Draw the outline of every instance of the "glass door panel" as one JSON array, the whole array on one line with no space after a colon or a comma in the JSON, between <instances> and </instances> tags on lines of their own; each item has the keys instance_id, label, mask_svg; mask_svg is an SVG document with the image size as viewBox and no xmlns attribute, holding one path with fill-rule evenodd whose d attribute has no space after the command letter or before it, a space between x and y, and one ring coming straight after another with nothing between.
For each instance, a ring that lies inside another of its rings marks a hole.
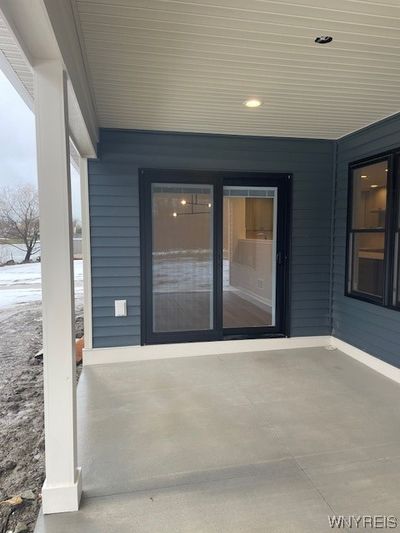
<instances>
[{"instance_id":1,"label":"glass door panel","mask_svg":"<svg viewBox=\"0 0 400 533\"><path fill-rule=\"evenodd\" d=\"M276 247L277 187L259 187L225 186L223 200L223 329L275 326L276 292Z\"/></svg>"},{"instance_id":2,"label":"glass door panel","mask_svg":"<svg viewBox=\"0 0 400 533\"><path fill-rule=\"evenodd\" d=\"M213 186L200 184L153 183L151 190L152 214L152 303L153 315L152 320L154 333L211 330L214 326L213 310L214 306L214 290L213 217Z\"/></svg>"},{"instance_id":3,"label":"glass door panel","mask_svg":"<svg viewBox=\"0 0 400 533\"><path fill-rule=\"evenodd\" d=\"M383 232L377 233L354 233L353 238L354 241L353 250L352 290L358 292L374 297L383 298L384 284L384 260L383 262L385 243L384 245L385 235Z\"/></svg>"}]
</instances>

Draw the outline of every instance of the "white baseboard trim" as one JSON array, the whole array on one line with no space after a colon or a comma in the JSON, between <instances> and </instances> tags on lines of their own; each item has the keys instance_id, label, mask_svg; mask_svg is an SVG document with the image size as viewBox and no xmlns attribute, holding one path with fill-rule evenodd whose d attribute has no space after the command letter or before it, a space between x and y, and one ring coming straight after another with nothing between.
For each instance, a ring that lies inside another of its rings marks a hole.
<instances>
[{"instance_id":1,"label":"white baseboard trim","mask_svg":"<svg viewBox=\"0 0 400 533\"><path fill-rule=\"evenodd\" d=\"M118 347L108 348L93 348L84 350L83 361L85 366L101 364L128 362L184 357L200 356L207 355L215 355L287 349L306 348L326 346L330 345L331 341L331 336L312 336L308 337L277 338L265 339L230 340L206 342L137 346Z\"/></svg>"},{"instance_id":2,"label":"white baseboard trim","mask_svg":"<svg viewBox=\"0 0 400 533\"><path fill-rule=\"evenodd\" d=\"M53 486L49 485L46 479L42 488L42 504L43 514L49 514L78 511L82 492L82 483L81 468L78 468L76 472L76 480L72 485L58 486Z\"/></svg>"},{"instance_id":3,"label":"white baseboard trim","mask_svg":"<svg viewBox=\"0 0 400 533\"><path fill-rule=\"evenodd\" d=\"M268 339L255 339L222 341L138 346L84 349L83 361L85 366L104 364L110 364L162 359L211 355L216 355L287 349L306 348L330 346L339 350L381 374L400 384L400 369L360 349L333 336L311 336L309 337L300 337Z\"/></svg>"},{"instance_id":4,"label":"white baseboard trim","mask_svg":"<svg viewBox=\"0 0 400 533\"><path fill-rule=\"evenodd\" d=\"M362 350L333 336L331 338L331 345L347 355L353 358L379 373L400 384L400 369L373 356Z\"/></svg>"},{"instance_id":5,"label":"white baseboard trim","mask_svg":"<svg viewBox=\"0 0 400 533\"><path fill-rule=\"evenodd\" d=\"M260 308L264 310L268 310L270 313L272 309L272 300L265 298L260 297L252 292L240 287L232 287L233 288L227 290L236 294L243 299L252 303ZM224 287L224 292L226 289L226 287Z\"/></svg>"}]
</instances>

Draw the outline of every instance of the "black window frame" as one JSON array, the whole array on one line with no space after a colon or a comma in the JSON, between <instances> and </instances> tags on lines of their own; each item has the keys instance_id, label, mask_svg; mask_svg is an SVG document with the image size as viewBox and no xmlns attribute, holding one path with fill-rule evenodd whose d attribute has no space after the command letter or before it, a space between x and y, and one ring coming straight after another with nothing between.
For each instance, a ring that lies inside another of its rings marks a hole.
<instances>
[{"instance_id":1,"label":"black window frame","mask_svg":"<svg viewBox=\"0 0 400 533\"><path fill-rule=\"evenodd\" d=\"M400 148L393 153L393 166L392 189L393 202L392 209L392 218L391 233L392 237L391 274L390 299L390 309L400 310L400 236Z\"/></svg>"},{"instance_id":2,"label":"black window frame","mask_svg":"<svg viewBox=\"0 0 400 533\"><path fill-rule=\"evenodd\" d=\"M400 288L397 283L398 275L398 270L400 266L399 244L396 248L396 227L399 233L400 225L397 226L400 214L400 207L399 203L400 197L399 191L400 187L400 149L384 152L349 163L348 168L347 220L346 239L345 286L345 296L370 303L378 306L400 311L400 304L399 300ZM387 185L385 227L381 228L353 229L353 193L354 171L358 169L387 160ZM370 295L353 289L354 234L370 234L373 233L384 233L384 272L383 293L382 297Z\"/></svg>"}]
</instances>

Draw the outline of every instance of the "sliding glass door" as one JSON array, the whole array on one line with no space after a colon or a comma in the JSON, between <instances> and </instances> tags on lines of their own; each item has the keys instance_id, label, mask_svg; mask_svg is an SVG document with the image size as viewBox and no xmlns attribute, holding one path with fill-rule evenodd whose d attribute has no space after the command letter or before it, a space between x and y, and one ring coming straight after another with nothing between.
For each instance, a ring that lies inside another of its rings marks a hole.
<instances>
[{"instance_id":1,"label":"sliding glass door","mask_svg":"<svg viewBox=\"0 0 400 533\"><path fill-rule=\"evenodd\" d=\"M286 334L285 319L287 290L288 200L289 177L285 175L269 175L210 172L147 170L141 171L140 192L141 222L142 315L142 343L183 342Z\"/></svg>"}]
</instances>

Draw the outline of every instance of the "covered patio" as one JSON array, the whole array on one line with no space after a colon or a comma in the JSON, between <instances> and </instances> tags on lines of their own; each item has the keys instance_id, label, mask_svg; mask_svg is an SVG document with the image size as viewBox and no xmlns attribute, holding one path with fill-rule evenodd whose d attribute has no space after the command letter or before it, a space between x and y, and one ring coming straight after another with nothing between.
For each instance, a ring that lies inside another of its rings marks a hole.
<instances>
[{"instance_id":1,"label":"covered patio","mask_svg":"<svg viewBox=\"0 0 400 533\"><path fill-rule=\"evenodd\" d=\"M78 389L79 462L84 470L82 506L78 512L40 517L35 533L106 533L113 531L233 532L266 531L317 533L330 530L328 515L400 515L400 421L398 384L377 373L339 351L325 348L304 349L168 359L84 368Z\"/></svg>"},{"instance_id":2,"label":"covered patio","mask_svg":"<svg viewBox=\"0 0 400 533\"><path fill-rule=\"evenodd\" d=\"M36 533L183 532L330 532L329 515L400 517L400 386L400 189L399 6L394 2L339 0L244 0L0 0L0 66L35 113L39 189L43 319L46 473ZM76 382L72 261L70 166L71 150L80 163L84 272L85 366L77 389Z\"/></svg>"}]
</instances>

